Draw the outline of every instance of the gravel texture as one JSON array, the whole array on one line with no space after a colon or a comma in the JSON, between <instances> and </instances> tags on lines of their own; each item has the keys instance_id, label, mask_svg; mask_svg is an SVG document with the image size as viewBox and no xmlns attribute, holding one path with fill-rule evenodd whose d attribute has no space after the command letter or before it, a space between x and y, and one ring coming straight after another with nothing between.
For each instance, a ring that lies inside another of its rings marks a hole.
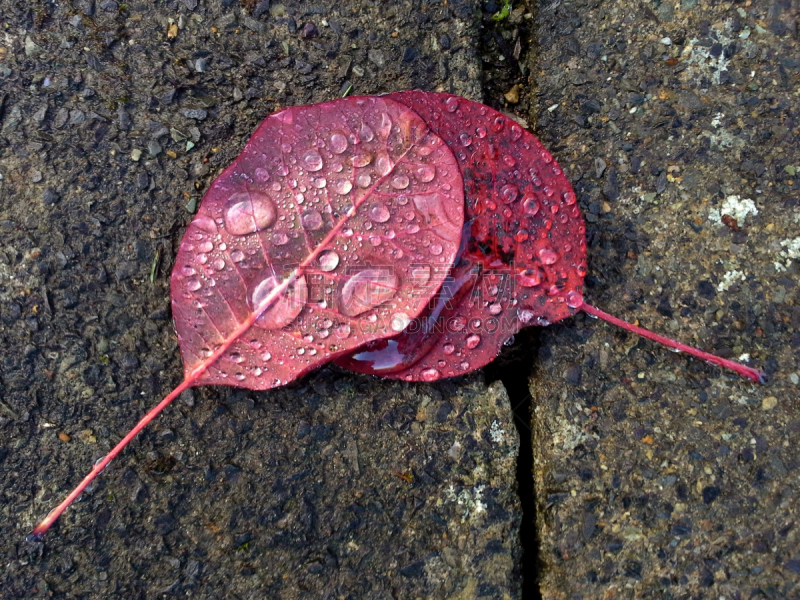
<instances>
[{"instance_id":1,"label":"gravel texture","mask_svg":"<svg viewBox=\"0 0 800 600\"><path fill-rule=\"evenodd\" d=\"M800 478L800 413L797 400L800 377L800 169L797 137L800 132L798 6L790 1L721 3L704 1L648 2L563 0L543 3L538 12L538 54L531 58L539 95L530 119L573 182L588 220L590 270L586 299L615 315L727 357L748 361L768 372L768 384L761 387L583 316L543 331L536 371L530 385L535 413L533 438L543 598L797 598L800 594Z\"/></svg>"},{"instance_id":2,"label":"gravel texture","mask_svg":"<svg viewBox=\"0 0 800 600\"><path fill-rule=\"evenodd\" d=\"M205 387L183 395L117 459L39 544L22 542L27 532L148 409L177 383L182 369L169 314L168 274L183 231L209 182L235 157L260 120L279 107L330 100L345 94L373 94L413 88L447 91L481 99L477 3L466 0L320 3L216 0L25 2L0 0L0 335L3 349L0 365L0 598L153 598L170 595L211 598L518 598L520 585L519 504L514 473L518 442L506 393L500 383L487 387L479 376L431 385L408 385L322 369L290 387L264 393Z\"/></svg>"}]
</instances>

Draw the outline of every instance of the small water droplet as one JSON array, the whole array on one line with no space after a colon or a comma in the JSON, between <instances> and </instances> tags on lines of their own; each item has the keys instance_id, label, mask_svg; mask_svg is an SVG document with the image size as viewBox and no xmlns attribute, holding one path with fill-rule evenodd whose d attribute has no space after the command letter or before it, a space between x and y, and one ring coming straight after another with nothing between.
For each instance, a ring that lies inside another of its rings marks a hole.
<instances>
[{"instance_id":1,"label":"small water droplet","mask_svg":"<svg viewBox=\"0 0 800 600\"><path fill-rule=\"evenodd\" d=\"M511 184L507 184L502 187L500 191L501 198L504 203L510 203L514 202L517 198L519 194L519 189L515 185Z\"/></svg>"},{"instance_id":2,"label":"small water droplet","mask_svg":"<svg viewBox=\"0 0 800 600\"><path fill-rule=\"evenodd\" d=\"M574 290L567 293L566 302L569 307L576 309L583 305L583 299L580 293Z\"/></svg>"},{"instance_id":3,"label":"small water droplet","mask_svg":"<svg viewBox=\"0 0 800 600\"><path fill-rule=\"evenodd\" d=\"M516 232L516 233L514 237L515 240L520 243L524 242L529 239L529 234L527 230L521 229Z\"/></svg>"},{"instance_id":4,"label":"small water droplet","mask_svg":"<svg viewBox=\"0 0 800 600\"><path fill-rule=\"evenodd\" d=\"M445 99L445 107L448 112L453 113L457 111L459 107L459 99L454 96Z\"/></svg>"},{"instance_id":5,"label":"small water droplet","mask_svg":"<svg viewBox=\"0 0 800 600\"><path fill-rule=\"evenodd\" d=\"M308 171L316 172L322 169L323 165L323 160L320 154L317 150L313 149L304 153L303 158L303 164Z\"/></svg>"},{"instance_id":6,"label":"small water droplet","mask_svg":"<svg viewBox=\"0 0 800 600\"><path fill-rule=\"evenodd\" d=\"M396 332L400 332L404 330L410 322L411 318L405 313L397 313L392 316L390 325L392 330Z\"/></svg>"},{"instance_id":7,"label":"small water droplet","mask_svg":"<svg viewBox=\"0 0 800 600\"><path fill-rule=\"evenodd\" d=\"M400 173L393 178L391 182L391 186L396 189L400 190L401 189L405 189L409 186L410 181L407 175Z\"/></svg>"},{"instance_id":8,"label":"small water droplet","mask_svg":"<svg viewBox=\"0 0 800 600\"><path fill-rule=\"evenodd\" d=\"M462 361L459 366L460 366L461 369L465 371L469 369L470 365L469 362L465 361Z\"/></svg>"},{"instance_id":9,"label":"small water droplet","mask_svg":"<svg viewBox=\"0 0 800 600\"><path fill-rule=\"evenodd\" d=\"M259 167L254 170L255 180L262 182L267 182L270 178L269 174L267 170Z\"/></svg>"},{"instance_id":10,"label":"small water droplet","mask_svg":"<svg viewBox=\"0 0 800 600\"><path fill-rule=\"evenodd\" d=\"M412 265L409 270L409 275L410 277L409 284L413 286L423 286L427 284L431 276L431 267L428 265Z\"/></svg>"},{"instance_id":11,"label":"small water droplet","mask_svg":"<svg viewBox=\"0 0 800 600\"><path fill-rule=\"evenodd\" d=\"M534 197L529 197L524 201L523 206L525 211L528 215L532 216L537 214L540 208L539 204Z\"/></svg>"},{"instance_id":12,"label":"small water droplet","mask_svg":"<svg viewBox=\"0 0 800 600\"><path fill-rule=\"evenodd\" d=\"M406 231L410 234L416 234L420 229L419 225L415 223L411 223L406 227Z\"/></svg>"},{"instance_id":13,"label":"small water droplet","mask_svg":"<svg viewBox=\"0 0 800 600\"><path fill-rule=\"evenodd\" d=\"M246 378L244 374L240 372L239 372L234 375L234 378L239 381L243 381Z\"/></svg>"},{"instance_id":14,"label":"small water droplet","mask_svg":"<svg viewBox=\"0 0 800 600\"><path fill-rule=\"evenodd\" d=\"M266 362L270 361L272 357L272 356L269 352L265 352L261 354L260 359Z\"/></svg>"},{"instance_id":15,"label":"small water droplet","mask_svg":"<svg viewBox=\"0 0 800 600\"><path fill-rule=\"evenodd\" d=\"M423 381L430 382L435 381L440 378L440 373L437 369L433 368L428 368L421 371L420 374Z\"/></svg>"},{"instance_id":16,"label":"small water droplet","mask_svg":"<svg viewBox=\"0 0 800 600\"><path fill-rule=\"evenodd\" d=\"M219 259L215 259L212 263L212 266L215 270L220 271L224 269L226 265L225 261L223 259L217 258Z\"/></svg>"},{"instance_id":17,"label":"small water droplet","mask_svg":"<svg viewBox=\"0 0 800 600\"><path fill-rule=\"evenodd\" d=\"M301 218L301 222L304 227L309 230L316 230L320 229L323 225L323 219L321 214L316 210L309 210L302 213Z\"/></svg>"},{"instance_id":18,"label":"small water droplet","mask_svg":"<svg viewBox=\"0 0 800 600\"><path fill-rule=\"evenodd\" d=\"M327 182L326 178L322 177L318 178L316 178L312 181L312 185L318 189L321 189L327 186Z\"/></svg>"},{"instance_id":19,"label":"small water droplet","mask_svg":"<svg viewBox=\"0 0 800 600\"><path fill-rule=\"evenodd\" d=\"M240 363L244 360L243 359L242 355L236 352L234 352L229 355L229 359L233 362L236 363Z\"/></svg>"},{"instance_id":20,"label":"small water droplet","mask_svg":"<svg viewBox=\"0 0 800 600\"><path fill-rule=\"evenodd\" d=\"M504 155L502 159L503 163L507 166L509 167L513 167L517 164L515 160L512 156L508 155Z\"/></svg>"},{"instance_id":21,"label":"small water droplet","mask_svg":"<svg viewBox=\"0 0 800 600\"><path fill-rule=\"evenodd\" d=\"M522 135L522 129L519 125L515 124L511 126L511 138L514 140L518 140Z\"/></svg>"},{"instance_id":22,"label":"small water droplet","mask_svg":"<svg viewBox=\"0 0 800 600\"><path fill-rule=\"evenodd\" d=\"M335 328L334 333L338 339L346 339L351 334L351 329L349 325L345 323L342 323Z\"/></svg>"},{"instance_id":23,"label":"small water droplet","mask_svg":"<svg viewBox=\"0 0 800 600\"><path fill-rule=\"evenodd\" d=\"M186 283L186 288L191 291L195 291L199 290L202 286L201 280L197 279L189 279Z\"/></svg>"},{"instance_id":24,"label":"small water droplet","mask_svg":"<svg viewBox=\"0 0 800 600\"><path fill-rule=\"evenodd\" d=\"M370 186L372 182L372 179L370 175L366 173L361 173L356 178L356 182L358 186L362 188L366 188Z\"/></svg>"},{"instance_id":25,"label":"small water droplet","mask_svg":"<svg viewBox=\"0 0 800 600\"><path fill-rule=\"evenodd\" d=\"M373 156L369 153L365 152L360 153L356 154L351 158L351 162L353 166L359 168L364 167L370 164L373 160Z\"/></svg>"},{"instance_id":26,"label":"small water droplet","mask_svg":"<svg viewBox=\"0 0 800 600\"><path fill-rule=\"evenodd\" d=\"M499 132L503 129L505 122L505 118L501 116L497 116L493 121L491 128L494 132Z\"/></svg>"},{"instance_id":27,"label":"small water droplet","mask_svg":"<svg viewBox=\"0 0 800 600\"><path fill-rule=\"evenodd\" d=\"M429 249L432 255L437 256L441 255L443 251L443 246L440 244L432 244Z\"/></svg>"},{"instance_id":28,"label":"small water droplet","mask_svg":"<svg viewBox=\"0 0 800 600\"><path fill-rule=\"evenodd\" d=\"M288 243L289 239L286 233L281 231L282 232L276 232L272 237L272 243L277 246L282 246Z\"/></svg>"},{"instance_id":29,"label":"small water droplet","mask_svg":"<svg viewBox=\"0 0 800 600\"><path fill-rule=\"evenodd\" d=\"M453 354L455 350L455 346L451 343L447 343L443 346L443 350L446 355L451 355Z\"/></svg>"},{"instance_id":30,"label":"small water droplet","mask_svg":"<svg viewBox=\"0 0 800 600\"><path fill-rule=\"evenodd\" d=\"M563 192L562 197L566 205L571 205L575 204L576 200L576 196L574 192L570 190L566 190L568 191Z\"/></svg>"},{"instance_id":31,"label":"small water droplet","mask_svg":"<svg viewBox=\"0 0 800 600\"><path fill-rule=\"evenodd\" d=\"M341 195L345 195L349 193L352 189L352 183L346 179L336 180L333 185L333 188L335 192Z\"/></svg>"},{"instance_id":32,"label":"small water droplet","mask_svg":"<svg viewBox=\"0 0 800 600\"><path fill-rule=\"evenodd\" d=\"M459 135L459 139L462 145L466 147L471 145L473 140L471 135L465 132L463 132Z\"/></svg>"},{"instance_id":33,"label":"small water droplet","mask_svg":"<svg viewBox=\"0 0 800 600\"><path fill-rule=\"evenodd\" d=\"M399 280L393 269L386 267L377 267L362 270L345 281L341 286L339 293L339 311L346 316L357 316L391 299L397 292Z\"/></svg>"},{"instance_id":34,"label":"small water droplet","mask_svg":"<svg viewBox=\"0 0 800 600\"><path fill-rule=\"evenodd\" d=\"M480 344L481 340L481 336L477 334L470 334L466 339L466 344L467 348L472 349L476 348Z\"/></svg>"},{"instance_id":35,"label":"small water droplet","mask_svg":"<svg viewBox=\"0 0 800 600\"><path fill-rule=\"evenodd\" d=\"M435 167L428 165L420 165L416 170L416 174L418 178L421 182L425 183L429 182L433 180L435 176Z\"/></svg>"},{"instance_id":36,"label":"small water droplet","mask_svg":"<svg viewBox=\"0 0 800 600\"><path fill-rule=\"evenodd\" d=\"M344 152L348 146L347 138L340 133L333 133L330 139L330 148L332 152L336 154L340 154Z\"/></svg>"},{"instance_id":37,"label":"small water droplet","mask_svg":"<svg viewBox=\"0 0 800 600\"><path fill-rule=\"evenodd\" d=\"M534 287L540 285L542 278L542 272L537 268L527 268L520 272L517 277L520 283L524 287Z\"/></svg>"},{"instance_id":38,"label":"small water droplet","mask_svg":"<svg viewBox=\"0 0 800 600\"><path fill-rule=\"evenodd\" d=\"M280 176L284 176L288 175L289 171L288 167L284 164L280 164L277 168L277 172ZM280 189L280 185L276 182L275 182L272 187L276 190L276 185L278 190Z\"/></svg>"},{"instance_id":39,"label":"small water droplet","mask_svg":"<svg viewBox=\"0 0 800 600\"><path fill-rule=\"evenodd\" d=\"M281 151L288 154L292 152L292 147L290 144L286 143L282 143L280 147L281 147Z\"/></svg>"},{"instance_id":40,"label":"small water droplet","mask_svg":"<svg viewBox=\"0 0 800 600\"><path fill-rule=\"evenodd\" d=\"M196 274L196 270L192 267L187 265L181 268L181 274L188 277Z\"/></svg>"},{"instance_id":41,"label":"small water droplet","mask_svg":"<svg viewBox=\"0 0 800 600\"><path fill-rule=\"evenodd\" d=\"M376 163L376 167L377 171L380 176L384 176L390 173L394 166L393 161L386 155L382 155L377 159Z\"/></svg>"},{"instance_id":42,"label":"small water droplet","mask_svg":"<svg viewBox=\"0 0 800 600\"><path fill-rule=\"evenodd\" d=\"M369 239L370 244L374 247L378 247L382 244L382 240L380 236L375 235L371 235L370 234Z\"/></svg>"},{"instance_id":43,"label":"small water droplet","mask_svg":"<svg viewBox=\"0 0 800 600\"><path fill-rule=\"evenodd\" d=\"M374 137L374 133L372 129L366 124L362 124L359 131L359 135L360 139L366 142L372 141Z\"/></svg>"},{"instance_id":44,"label":"small water droplet","mask_svg":"<svg viewBox=\"0 0 800 600\"><path fill-rule=\"evenodd\" d=\"M233 235L244 235L265 229L271 226L275 221L277 214L274 204L266 195L255 192L238 192L229 198L223 214L225 226L228 232Z\"/></svg>"},{"instance_id":45,"label":"small water droplet","mask_svg":"<svg viewBox=\"0 0 800 600\"><path fill-rule=\"evenodd\" d=\"M212 242L208 241L205 241L198 244L197 249L201 252L206 253L211 252L214 248L214 246Z\"/></svg>"},{"instance_id":46,"label":"small water droplet","mask_svg":"<svg viewBox=\"0 0 800 600\"><path fill-rule=\"evenodd\" d=\"M253 375L257 377L260 377L263 373L262 369L259 367L255 367L252 371Z\"/></svg>"},{"instance_id":47,"label":"small water droplet","mask_svg":"<svg viewBox=\"0 0 800 600\"><path fill-rule=\"evenodd\" d=\"M485 138L487 134L487 130L483 127L480 127L480 126L476 128L476 135L481 139Z\"/></svg>"},{"instance_id":48,"label":"small water droplet","mask_svg":"<svg viewBox=\"0 0 800 600\"><path fill-rule=\"evenodd\" d=\"M327 272L333 271L337 267L339 263L340 258L337 252L330 250L321 253L318 259L319 265L321 270Z\"/></svg>"},{"instance_id":49,"label":"small water droplet","mask_svg":"<svg viewBox=\"0 0 800 600\"><path fill-rule=\"evenodd\" d=\"M371 220L378 223L384 223L388 221L391 215L389 209L385 203L381 202L375 202L370 205L368 213Z\"/></svg>"},{"instance_id":50,"label":"small water droplet","mask_svg":"<svg viewBox=\"0 0 800 600\"><path fill-rule=\"evenodd\" d=\"M546 265L551 265L558 261L558 254L552 250L547 248L542 248L539 252L539 256L542 262Z\"/></svg>"},{"instance_id":51,"label":"small water droplet","mask_svg":"<svg viewBox=\"0 0 800 600\"><path fill-rule=\"evenodd\" d=\"M488 311L491 315L495 315L495 316L501 313L503 309L502 310L502 305L499 303L493 303L488 306Z\"/></svg>"}]
</instances>

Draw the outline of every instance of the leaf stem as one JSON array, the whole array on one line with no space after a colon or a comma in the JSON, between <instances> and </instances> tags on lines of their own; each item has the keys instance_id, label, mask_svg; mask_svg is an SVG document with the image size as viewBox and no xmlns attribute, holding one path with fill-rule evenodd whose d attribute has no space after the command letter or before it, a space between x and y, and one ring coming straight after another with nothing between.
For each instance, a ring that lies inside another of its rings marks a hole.
<instances>
[{"instance_id":1,"label":"leaf stem","mask_svg":"<svg viewBox=\"0 0 800 600\"><path fill-rule=\"evenodd\" d=\"M587 303L583 302L578 308L586 313L644 337L662 344L668 347L685 353L713 364L732 370L742 377L747 378L757 383L765 383L765 374L755 369L739 363L725 359L655 333L641 327L636 326L611 315Z\"/></svg>"}]
</instances>

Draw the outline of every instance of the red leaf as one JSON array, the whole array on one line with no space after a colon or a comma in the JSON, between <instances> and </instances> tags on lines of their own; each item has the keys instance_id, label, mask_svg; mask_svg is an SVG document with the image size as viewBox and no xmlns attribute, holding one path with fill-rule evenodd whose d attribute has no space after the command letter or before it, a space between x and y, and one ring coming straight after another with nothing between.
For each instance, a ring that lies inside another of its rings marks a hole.
<instances>
[{"instance_id":1,"label":"red leaf","mask_svg":"<svg viewBox=\"0 0 800 600\"><path fill-rule=\"evenodd\" d=\"M388 96L412 107L453 150L465 181L465 221L470 224L471 238L464 243L458 260L430 309L398 336L390 340L381 339L352 354L338 359L336 363L358 372L416 381L427 381L462 374L486 365L496 357L505 341L525 325L548 325L576 312L586 270L585 225L570 184L553 157L534 136L497 111L479 103L451 95L422 92L401 92Z\"/></svg>"}]
</instances>

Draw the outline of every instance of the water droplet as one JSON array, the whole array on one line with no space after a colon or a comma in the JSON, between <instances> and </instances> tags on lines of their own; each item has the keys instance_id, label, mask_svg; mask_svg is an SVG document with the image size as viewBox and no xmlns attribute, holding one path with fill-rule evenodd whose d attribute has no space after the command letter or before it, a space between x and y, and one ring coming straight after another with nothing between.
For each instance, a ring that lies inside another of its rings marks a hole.
<instances>
[{"instance_id":1,"label":"water droplet","mask_svg":"<svg viewBox=\"0 0 800 600\"><path fill-rule=\"evenodd\" d=\"M288 175L289 171L288 167L284 164L279 164L276 170L280 176L284 176ZM276 189L276 185L278 190L279 190L281 185L276 182L273 185L273 189Z\"/></svg>"},{"instance_id":2,"label":"water droplet","mask_svg":"<svg viewBox=\"0 0 800 600\"><path fill-rule=\"evenodd\" d=\"M394 165L393 161L386 155L382 155L377 159L376 163L376 167L377 171L380 176L384 176L388 174L393 169Z\"/></svg>"},{"instance_id":3,"label":"water droplet","mask_svg":"<svg viewBox=\"0 0 800 600\"><path fill-rule=\"evenodd\" d=\"M281 149L283 153L287 153L287 154L292 152L292 147L291 145L287 143L283 143L282 145L281 143Z\"/></svg>"},{"instance_id":4,"label":"water droplet","mask_svg":"<svg viewBox=\"0 0 800 600\"><path fill-rule=\"evenodd\" d=\"M340 258L337 252L330 250L321 253L318 259L319 265L321 270L327 272L333 271L337 267L339 263Z\"/></svg>"},{"instance_id":5,"label":"water droplet","mask_svg":"<svg viewBox=\"0 0 800 600\"><path fill-rule=\"evenodd\" d=\"M303 164L308 171L316 172L322 169L323 165L323 160L320 154L317 150L313 149L304 153L303 158Z\"/></svg>"},{"instance_id":6,"label":"water droplet","mask_svg":"<svg viewBox=\"0 0 800 600\"><path fill-rule=\"evenodd\" d=\"M272 237L272 243L277 246L282 246L288 243L289 239L286 233L282 232L276 232Z\"/></svg>"},{"instance_id":7,"label":"water droplet","mask_svg":"<svg viewBox=\"0 0 800 600\"><path fill-rule=\"evenodd\" d=\"M243 373L239 372L234 375L235 379L239 381L243 381L245 379L245 375Z\"/></svg>"},{"instance_id":8,"label":"water droplet","mask_svg":"<svg viewBox=\"0 0 800 600\"><path fill-rule=\"evenodd\" d=\"M499 116L494 119L491 128L494 132L499 132L503 129L505 122L505 117Z\"/></svg>"},{"instance_id":9,"label":"water droplet","mask_svg":"<svg viewBox=\"0 0 800 600\"><path fill-rule=\"evenodd\" d=\"M263 352L265 353L261 354L260 359L266 362L270 361L272 357L272 355L268 352Z\"/></svg>"},{"instance_id":10,"label":"water droplet","mask_svg":"<svg viewBox=\"0 0 800 600\"><path fill-rule=\"evenodd\" d=\"M552 250L547 248L542 248L544 249L539 250L539 256L542 262L546 265L551 265L558 261L558 254Z\"/></svg>"},{"instance_id":11,"label":"water droplet","mask_svg":"<svg viewBox=\"0 0 800 600\"><path fill-rule=\"evenodd\" d=\"M244 360L240 353L234 352L230 354L228 358L233 362L236 363L240 363Z\"/></svg>"},{"instance_id":12,"label":"water droplet","mask_svg":"<svg viewBox=\"0 0 800 600\"><path fill-rule=\"evenodd\" d=\"M409 279L409 284L413 286L423 286L427 284L431 276L431 267L428 265L412 265L409 271L410 281Z\"/></svg>"},{"instance_id":13,"label":"water droplet","mask_svg":"<svg viewBox=\"0 0 800 600\"><path fill-rule=\"evenodd\" d=\"M477 334L470 334L466 339L466 344L467 348L472 349L476 348L480 344L481 340L481 336Z\"/></svg>"},{"instance_id":14,"label":"water droplet","mask_svg":"<svg viewBox=\"0 0 800 600\"><path fill-rule=\"evenodd\" d=\"M374 137L374 133L370 127L366 124L362 124L359 131L359 135L360 139L366 142L372 141Z\"/></svg>"},{"instance_id":15,"label":"water droplet","mask_svg":"<svg viewBox=\"0 0 800 600\"><path fill-rule=\"evenodd\" d=\"M371 235L370 234L369 239L370 244L374 247L378 247L382 244L382 240L380 236L375 235Z\"/></svg>"},{"instance_id":16,"label":"water droplet","mask_svg":"<svg viewBox=\"0 0 800 600\"><path fill-rule=\"evenodd\" d=\"M476 135L481 139L485 138L487 134L487 130L483 127L477 127L476 130Z\"/></svg>"},{"instance_id":17,"label":"water droplet","mask_svg":"<svg viewBox=\"0 0 800 600\"><path fill-rule=\"evenodd\" d=\"M430 251L432 255L437 256L441 255L443 251L443 248L441 244L432 244L430 247Z\"/></svg>"},{"instance_id":18,"label":"water droplet","mask_svg":"<svg viewBox=\"0 0 800 600\"><path fill-rule=\"evenodd\" d=\"M406 231L410 234L416 234L420 229L419 225L415 223L411 223L406 227Z\"/></svg>"},{"instance_id":19,"label":"water droplet","mask_svg":"<svg viewBox=\"0 0 800 600\"><path fill-rule=\"evenodd\" d=\"M455 350L455 346L451 343L447 343L443 346L443 350L446 355L451 355L453 354Z\"/></svg>"},{"instance_id":20,"label":"water droplet","mask_svg":"<svg viewBox=\"0 0 800 600\"><path fill-rule=\"evenodd\" d=\"M524 287L534 287L540 285L542 278L542 274L540 270L536 268L529 268L521 271L517 277L520 283Z\"/></svg>"},{"instance_id":21,"label":"water droplet","mask_svg":"<svg viewBox=\"0 0 800 600\"><path fill-rule=\"evenodd\" d=\"M309 230L316 230L320 229L323 225L323 219L321 214L316 210L309 210L302 213L301 218L301 222L304 227Z\"/></svg>"},{"instance_id":22,"label":"water droplet","mask_svg":"<svg viewBox=\"0 0 800 600\"><path fill-rule=\"evenodd\" d=\"M214 246L212 242L208 241L205 241L200 243L197 247L197 249L201 252L206 253L211 252L214 248Z\"/></svg>"},{"instance_id":23,"label":"water droplet","mask_svg":"<svg viewBox=\"0 0 800 600\"><path fill-rule=\"evenodd\" d=\"M357 273L343 283L339 292L339 311L346 316L357 316L389 300L397 293L399 281L397 276L389 266L381 268L368 268Z\"/></svg>"},{"instance_id":24,"label":"water droplet","mask_svg":"<svg viewBox=\"0 0 800 600\"><path fill-rule=\"evenodd\" d=\"M580 293L574 290L567 293L566 302L569 307L574 309L580 308L583 304L583 299Z\"/></svg>"},{"instance_id":25,"label":"water droplet","mask_svg":"<svg viewBox=\"0 0 800 600\"><path fill-rule=\"evenodd\" d=\"M225 261L223 259L219 258L217 259L216 259L212 262L212 266L215 270L220 271L224 269L226 265Z\"/></svg>"},{"instance_id":26,"label":"water droplet","mask_svg":"<svg viewBox=\"0 0 800 600\"><path fill-rule=\"evenodd\" d=\"M191 291L195 291L199 290L202 286L201 280L197 279L189 279L186 283L186 288Z\"/></svg>"},{"instance_id":27,"label":"water droplet","mask_svg":"<svg viewBox=\"0 0 800 600\"><path fill-rule=\"evenodd\" d=\"M343 135L339 133L335 133L331 135L330 144L330 148L333 153L337 154L341 154L347 149L348 145L347 138Z\"/></svg>"},{"instance_id":28,"label":"water droplet","mask_svg":"<svg viewBox=\"0 0 800 600\"><path fill-rule=\"evenodd\" d=\"M392 179L391 184L392 187L399 190L401 189L405 189L409 186L410 181L407 175L401 173L397 175Z\"/></svg>"},{"instance_id":29,"label":"water droplet","mask_svg":"<svg viewBox=\"0 0 800 600\"><path fill-rule=\"evenodd\" d=\"M312 181L312 185L318 189L321 189L327 186L327 180L323 177L319 177L321 178L317 178Z\"/></svg>"},{"instance_id":30,"label":"water droplet","mask_svg":"<svg viewBox=\"0 0 800 600\"><path fill-rule=\"evenodd\" d=\"M333 183L333 188L335 192L341 195L345 195L349 193L352 189L352 184L349 180L343 179L345 180L338 180Z\"/></svg>"},{"instance_id":31,"label":"water droplet","mask_svg":"<svg viewBox=\"0 0 800 600\"><path fill-rule=\"evenodd\" d=\"M257 377L260 377L263 373L262 369L258 367L257 367L252 370L253 375Z\"/></svg>"},{"instance_id":32,"label":"water droplet","mask_svg":"<svg viewBox=\"0 0 800 600\"><path fill-rule=\"evenodd\" d=\"M459 107L459 99L454 96L448 98L445 102L445 107L448 112L453 113L457 111Z\"/></svg>"},{"instance_id":33,"label":"water droplet","mask_svg":"<svg viewBox=\"0 0 800 600\"><path fill-rule=\"evenodd\" d=\"M192 267L187 265L181 268L181 274L188 277L196 274L196 270Z\"/></svg>"},{"instance_id":34,"label":"water droplet","mask_svg":"<svg viewBox=\"0 0 800 600\"><path fill-rule=\"evenodd\" d=\"M471 135L465 132L463 132L459 135L459 139L462 145L466 147L471 145L473 140Z\"/></svg>"},{"instance_id":35,"label":"water droplet","mask_svg":"<svg viewBox=\"0 0 800 600\"><path fill-rule=\"evenodd\" d=\"M373 158L371 154L366 152L362 152L354 155L351 159L351 162L353 166L358 168L367 166L372 162Z\"/></svg>"},{"instance_id":36,"label":"water droplet","mask_svg":"<svg viewBox=\"0 0 800 600\"><path fill-rule=\"evenodd\" d=\"M270 178L269 174L267 170L259 167L254 170L255 180L262 182L267 182Z\"/></svg>"},{"instance_id":37,"label":"water droplet","mask_svg":"<svg viewBox=\"0 0 800 600\"><path fill-rule=\"evenodd\" d=\"M351 334L351 329L349 325L345 323L339 325L335 328L334 332L337 338L341 339L345 339Z\"/></svg>"},{"instance_id":38,"label":"water droplet","mask_svg":"<svg viewBox=\"0 0 800 600\"><path fill-rule=\"evenodd\" d=\"M433 368L428 368L421 371L420 374L423 381L430 382L435 381L440 378L440 373L437 369Z\"/></svg>"},{"instance_id":39,"label":"water droplet","mask_svg":"<svg viewBox=\"0 0 800 600\"><path fill-rule=\"evenodd\" d=\"M501 313L503 309L502 310L502 305L499 303L493 303L488 306L488 311L491 315L495 315L495 316Z\"/></svg>"},{"instance_id":40,"label":"water droplet","mask_svg":"<svg viewBox=\"0 0 800 600\"><path fill-rule=\"evenodd\" d=\"M529 197L524 201L523 206L526 213L527 214L532 216L537 214L540 208L539 204L534 197Z\"/></svg>"},{"instance_id":41,"label":"water droplet","mask_svg":"<svg viewBox=\"0 0 800 600\"><path fill-rule=\"evenodd\" d=\"M534 317L535 315L533 311L529 309L523 309L518 312L518 318L521 323L526 324L530 322Z\"/></svg>"},{"instance_id":42,"label":"water droplet","mask_svg":"<svg viewBox=\"0 0 800 600\"><path fill-rule=\"evenodd\" d=\"M519 229L516 233L514 237L515 240L520 243L524 242L529 239L529 232L523 229Z\"/></svg>"},{"instance_id":43,"label":"water droplet","mask_svg":"<svg viewBox=\"0 0 800 600\"><path fill-rule=\"evenodd\" d=\"M563 192L562 197L566 205L571 205L575 204L576 200L576 196L574 192L570 190L566 190L568 191Z\"/></svg>"},{"instance_id":44,"label":"water droplet","mask_svg":"<svg viewBox=\"0 0 800 600\"><path fill-rule=\"evenodd\" d=\"M356 178L356 182L358 186L362 188L366 188L370 186L372 182L371 176L366 173L362 173L364 174L359 174Z\"/></svg>"},{"instance_id":45,"label":"water droplet","mask_svg":"<svg viewBox=\"0 0 800 600\"><path fill-rule=\"evenodd\" d=\"M461 369L465 371L469 369L470 365L469 362L465 361L462 361L459 366L460 366Z\"/></svg>"},{"instance_id":46,"label":"water droplet","mask_svg":"<svg viewBox=\"0 0 800 600\"><path fill-rule=\"evenodd\" d=\"M400 332L404 330L410 322L411 318L405 313L397 313L392 316L390 325L392 330L396 332Z\"/></svg>"},{"instance_id":47,"label":"water droplet","mask_svg":"<svg viewBox=\"0 0 800 600\"><path fill-rule=\"evenodd\" d=\"M511 138L514 140L518 140L522 135L522 130L520 126L515 124L511 126Z\"/></svg>"},{"instance_id":48,"label":"water droplet","mask_svg":"<svg viewBox=\"0 0 800 600\"><path fill-rule=\"evenodd\" d=\"M202 264L206 264L208 260L208 254L202 253L201 253L196 256L197 263Z\"/></svg>"},{"instance_id":49,"label":"water droplet","mask_svg":"<svg viewBox=\"0 0 800 600\"><path fill-rule=\"evenodd\" d=\"M378 223L384 223L388 221L391 215L389 209L385 203L381 202L375 202L370 205L368 214L371 220Z\"/></svg>"},{"instance_id":50,"label":"water droplet","mask_svg":"<svg viewBox=\"0 0 800 600\"><path fill-rule=\"evenodd\" d=\"M294 321L307 303L308 295L308 290L305 277L301 275L292 282L278 297L272 298L272 291L282 284L281 280L270 273L253 287L250 297L250 305L253 311L261 310L262 306L269 300L269 304L257 318L255 324L265 329L276 329L284 327Z\"/></svg>"},{"instance_id":51,"label":"water droplet","mask_svg":"<svg viewBox=\"0 0 800 600\"><path fill-rule=\"evenodd\" d=\"M420 165L416 170L416 174L420 181L424 183L430 182L434 179L435 175L435 167L428 165Z\"/></svg>"},{"instance_id":52,"label":"water droplet","mask_svg":"<svg viewBox=\"0 0 800 600\"><path fill-rule=\"evenodd\" d=\"M391 119L387 113L382 113L381 118L381 122L378 128L378 132L381 137L388 137L392 127L392 123Z\"/></svg>"},{"instance_id":53,"label":"water droplet","mask_svg":"<svg viewBox=\"0 0 800 600\"><path fill-rule=\"evenodd\" d=\"M517 198L519 194L519 189L515 185L511 184L507 184L502 187L500 191L501 198L504 203L510 203L514 202Z\"/></svg>"},{"instance_id":54,"label":"water droplet","mask_svg":"<svg viewBox=\"0 0 800 600\"><path fill-rule=\"evenodd\" d=\"M231 235L244 235L268 228L274 223L277 215L276 209L272 201L265 195L255 192L239 192L230 197L223 215L226 228Z\"/></svg>"},{"instance_id":55,"label":"water droplet","mask_svg":"<svg viewBox=\"0 0 800 600\"><path fill-rule=\"evenodd\" d=\"M308 333L303 336L303 340L307 343L312 343L314 339L312 334Z\"/></svg>"}]
</instances>

